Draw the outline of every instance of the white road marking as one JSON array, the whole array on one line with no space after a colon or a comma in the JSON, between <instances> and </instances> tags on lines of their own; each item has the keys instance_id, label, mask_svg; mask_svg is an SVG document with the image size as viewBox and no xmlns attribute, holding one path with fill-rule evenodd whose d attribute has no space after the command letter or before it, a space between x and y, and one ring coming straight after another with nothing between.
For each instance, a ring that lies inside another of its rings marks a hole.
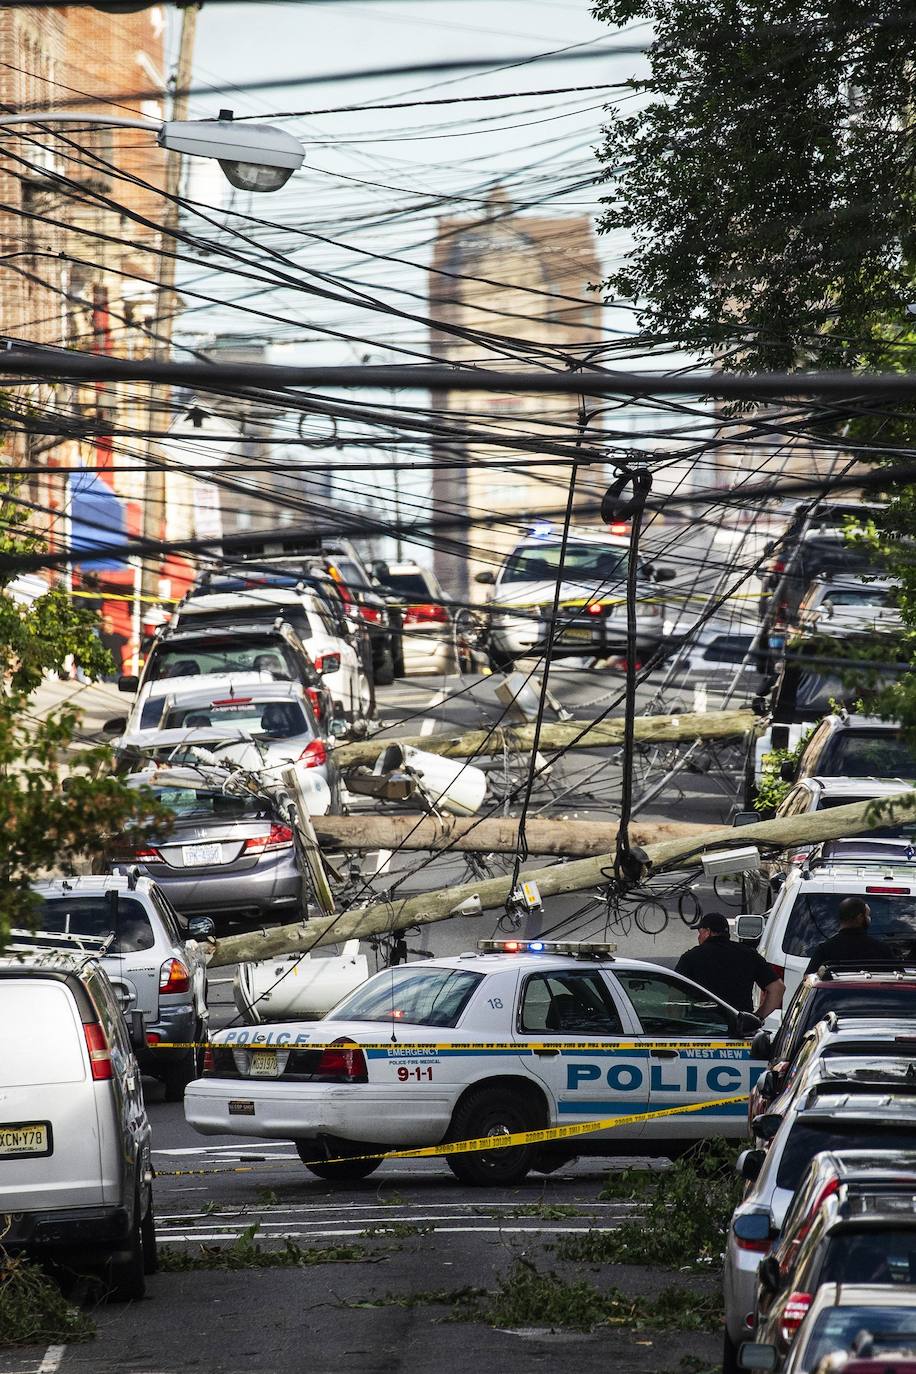
<instances>
[{"instance_id":1,"label":"white road marking","mask_svg":"<svg viewBox=\"0 0 916 1374\"><path fill-rule=\"evenodd\" d=\"M501 1225L479 1226L439 1226L430 1228L432 1233L504 1233L585 1234L597 1231L614 1231L615 1227L562 1227L554 1225L539 1224L530 1226L511 1226ZM170 1234L157 1233L158 1243L204 1242L209 1241L230 1241L241 1238L243 1231L229 1232L200 1233L192 1231ZM351 1229L329 1229L318 1231L282 1231L274 1233L264 1239L310 1239L347 1237L365 1239L376 1238L362 1236L359 1231ZM378 1239L386 1238L381 1234Z\"/></svg>"},{"instance_id":2,"label":"white road marking","mask_svg":"<svg viewBox=\"0 0 916 1374\"><path fill-rule=\"evenodd\" d=\"M66 1345L50 1345L46 1351L35 1374L54 1374L59 1369L66 1351Z\"/></svg>"},{"instance_id":3,"label":"white road marking","mask_svg":"<svg viewBox=\"0 0 916 1374\"><path fill-rule=\"evenodd\" d=\"M409 1210L411 1203L396 1208L384 1203L375 1204L364 1202L322 1204L304 1203L276 1204L257 1208L257 1213L262 1216L294 1214L298 1212L343 1212L357 1210L363 1213L374 1212L392 1220L403 1221L414 1216ZM464 1209L474 1214L486 1214L504 1208L517 1212L523 1204L508 1202L436 1202L437 1211ZM605 1210L642 1208L642 1204L628 1202L624 1200L590 1202L581 1206L583 1215L600 1208ZM157 1214L157 1222L172 1221L186 1222L197 1217L214 1217L212 1212ZM228 1218L235 1216L250 1217L253 1211L244 1205L234 1206L228 1205L218 1215ZM578 1206L573 1203L556 1205ZM374 1221L372 1217L363 1219Z\"/></svg>"}]
</instances>

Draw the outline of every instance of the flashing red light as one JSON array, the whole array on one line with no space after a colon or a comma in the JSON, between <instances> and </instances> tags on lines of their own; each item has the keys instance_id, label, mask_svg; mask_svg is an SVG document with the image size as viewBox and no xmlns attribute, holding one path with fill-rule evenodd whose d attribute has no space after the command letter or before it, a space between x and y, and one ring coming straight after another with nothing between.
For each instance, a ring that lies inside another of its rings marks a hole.
<instances>
[{"instance_id":1,"label":"flashing red light","mask_svg":"<svg viewBox=\"0 0 916 1374\"><path fill-rule=\"evenodd\" d=\"M503 943L503 950L507 953L515 953L521 951L521 943L517 941L508 941Z\"/></svg>"},{"instance_id":2,"label":"flashing red light","mask_svg":"<svg viewBox=\"0 0 916 1374\"><path fill-rule=\"evenodd\" d=\"M91 1076L94 1081L107 1081L113 1079L113 1070L111 1056L102 1026L98 1022L84 1023L84 1035L90 1061Z\"/></svg>"},{"instance_id":3,"label":"flashing red light","mask_svg":"<svg viewBox=\"0 0 916 1374\"><path fill-rule=\"evenodd\" d=\"M588 604L587 609L588 614L595 616L603 614L606 608L603 602L592 602Z\"/></svg>"},{"instance_id":4,"label":"flashing red light","mask_svg":"<svg viewBox=\"0 0 916 1374\"><path fill-rule=\"evenodd\" d=\"M255 836L246 839L244 846L243 853L260 853L285 847L293 842L293 832L289 827L277 824L272 824L268 834Z\"/></svg>"},{"instance_id":5,"label":"flashing red light","mask_svg":"<svg viewBox=\"0 0 916 1374\"><path fill-rule=\"evenodd\" d=\"M303 763L305 767L315 767L324 765L327 761L327 750L323 741L319 739L313 739L305 748L300 755L299 762Z\"/></svg>"}]
</instances>

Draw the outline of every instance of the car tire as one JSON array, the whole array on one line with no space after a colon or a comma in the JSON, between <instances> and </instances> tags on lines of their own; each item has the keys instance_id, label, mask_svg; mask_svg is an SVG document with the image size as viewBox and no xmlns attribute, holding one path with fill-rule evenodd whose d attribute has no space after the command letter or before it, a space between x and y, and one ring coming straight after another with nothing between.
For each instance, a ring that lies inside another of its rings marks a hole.
<instances>
[{"instance_id":1,"label":"car tire","mask_svg":"<svg viewBox=\"0 0 916 1374\"><path fill-rule=\"evenodd\" d=\"M726 1327L724 1332L723 1343L722 1374L741 1374L738 1358L738 1347L731 1338Z\"/></svg>"},{"instance_id":2,"label":"car tire","mask_svg":"<svg viewBox=\"0 0 916 1374\"><path fill-rule=\"evenodd\" d=\"M450 1140L456 1141L508 1134L537 1129L546 1124L543 1111L539 1112L530 1098L519 1092L497 1087L483 1087L466 1095L458 1104L453 1114L449 1135ZM446 1161L453 1174L460 1182L473 1186L510 1186L521 1181L534 1166L537 1158L537 1148L531 1144L488 1152L448 1155Z\"/></svg>"},{"instance_id":3,"label":"car tire","mask_svg":"<svg viewBox=\"0 0 916 1374\"><path fill-rule=\"evenodd\" d=\"M152 1195L151 1193L147 1212L141 1224L141 1233L144 1273L148 1275L155 1274L159 1269L158 1252Z\"/></svg>"},{"instance_id":4,"label":"car tire","mask_svg":"<svg viewBox=\"0 0 916 1374\"><path fill-rule=\"evenodd\" d=\"M165 1092L165 1101L170 1102L182 1102L185 1089L200 1073L202 1055L199 1045L203 1031L202 1023L196 1022L193 1032L194 1048L171 1063L164 1070L162 1076Z\"/></svg>"},{"instance_id":5,"label":"car tire","mask_svg":"<svg viewBox=\"0 0 916 1374\"><path fill-rule=\"evenodd\" d=\"M300 1159L312 1173L321 1178L331 1181L358 1181L375 1172L382 1162L381 1158L370 1158L357 1157L350 1159L344 1158L331 1161L315 1161L314 1156L318 1147L313 1139L295 1141Z\"/></svg>"},{"instance_id":6,"label":"car tire","mask_svg":"<svg viewBox=\"0 0 916 1374\"><path fill-rule=\"evenodd\" d=\"M504 653L504 652L491 646L488 650L487 654L488 664L492 672L508 672L512 671L515 665L515 661L513 657Z\"/></svg>"},{"instance_id":7,"label":"car tire","mask_svg":"<svg viewBox=\"0 0 916 1374\"><path fill-rule=\"evenodd\" d=\"M135 1193L131 1232L127 1248L112 1255L105 1268L106 1300L114 1302L127 1302L141 1299L145 1294L145 1261L139 1193L139 1188Z\"/></svg>"},{"instance_id":8,"label":"car tire","mask_svg":"<svg viewBox=\"0 0 916 1374\"><path fill-rule=\"evenodd\" d=\"M376 686L385 686L392 685L395 679L395 663L391 647L386 645L380 653L374 669L374 678Z\"/></svg>"}]
</instances>

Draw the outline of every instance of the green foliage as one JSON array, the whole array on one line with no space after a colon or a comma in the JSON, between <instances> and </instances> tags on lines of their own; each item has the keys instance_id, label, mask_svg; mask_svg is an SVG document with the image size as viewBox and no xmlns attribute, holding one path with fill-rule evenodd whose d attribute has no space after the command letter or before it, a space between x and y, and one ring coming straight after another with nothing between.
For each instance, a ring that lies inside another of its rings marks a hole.
<instances>
[{"instance_id":1,"label":"green foliage","mask_svg":"<svg viewBox=\"0 0 916 1374\"><path fill-rule=\"evenodd\" d=\"M365 1263L369 1258L365 1248L357 1245L343 1245L323 1247L301 1247L287 1237L282 1249L264 1249L257 1241L258 1223L246 1229L235 1241L227 1245L200 1245L194 1253L159 1248L159 1265L161 1270L169 1272L183 1272L201 1270L237 1270L280 1267L303 1268L335 1263Z\"/></svg>"},{"instance_id":2,"label":"green foliage","mask_svg":"<svg viewBox=\"0 0 916 1374\"><path fill-rule=\"evenodd\" d=\"M916 13L908 0L707 0L596 0L595 16L617 26L648 19L653 25L649 76L629 84L645 97L634 114L629 103L610 113L599 153L608 190L601 229L633 236L635 249L606 285L614 297L639 302L643 328L708 356L731 350L730 365L754 369L875 365L894 343L884 321L899 319L908 296L914 232L909 116L916 94Z\"/></svg>"},{"instance_id":3,"label":"green foliage","mask_svg":"<svg viewBox=\"0 0 916 1374\"><path fill-rule=\"evenodd\" d=\"M563 1260L599 1263L619 1262L678 1267L705 1267L718 1263L722 1253L728 1220L741 1195L741 1182L733 1167L737 1152L723 1140L700 1141L666 1170L650 1171L630 1169L611 1175L601 1197L627 1198L647 1204L638 1216L625 1220L614 1231L590 1231L585 1236L567 1235L557 1244L556 1253Z\"/></svg>"},{"instance_id":4,"label":"green foliage","mask_svg":"<svg viewBox=\"0 0 916 1374\"><path fill-rule=\"evenodd\" d=\"M95 1333L94 1324L88 1316L64 1298L58 1286L36 1265L21 1257L12 1257L0 1248L0 1347L39 1344L61 1344L89 1340Z\"/></svg>"},{"instance_id":5,"label":"green foliage","mask_svg":"<svg viewBox=\"0 0 916 1374\"><path fill-rule=\"evenodd\" d=\"M781 766L786 761L791 762L794 768L799 763L802 753L817 725L813 725L802 734L797 745L792 749L774 749L763 755L761 761L761 774L754 803L755 809L763 813L775 811L793 786L791 782L784 781L780 775Z\"/></svg>"}]
</instances>

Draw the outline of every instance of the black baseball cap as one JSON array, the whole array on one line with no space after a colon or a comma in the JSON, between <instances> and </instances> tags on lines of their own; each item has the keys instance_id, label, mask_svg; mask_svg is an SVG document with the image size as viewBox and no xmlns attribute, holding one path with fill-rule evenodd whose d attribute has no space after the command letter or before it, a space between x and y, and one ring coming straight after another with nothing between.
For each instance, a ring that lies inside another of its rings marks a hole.
<instances>
[{"instance_id":1,"label":"black baseball cap","mask_svg":"<svg viewBox=\"0 0 916 1374\"><path fill-rule=\"evenodd\" d=\"M704 914L698 924L698 929L702 930L706 930L715 935L729 935L729 928L726 916L722 912L712 911Z\"/></svg>"}]
</instances>

